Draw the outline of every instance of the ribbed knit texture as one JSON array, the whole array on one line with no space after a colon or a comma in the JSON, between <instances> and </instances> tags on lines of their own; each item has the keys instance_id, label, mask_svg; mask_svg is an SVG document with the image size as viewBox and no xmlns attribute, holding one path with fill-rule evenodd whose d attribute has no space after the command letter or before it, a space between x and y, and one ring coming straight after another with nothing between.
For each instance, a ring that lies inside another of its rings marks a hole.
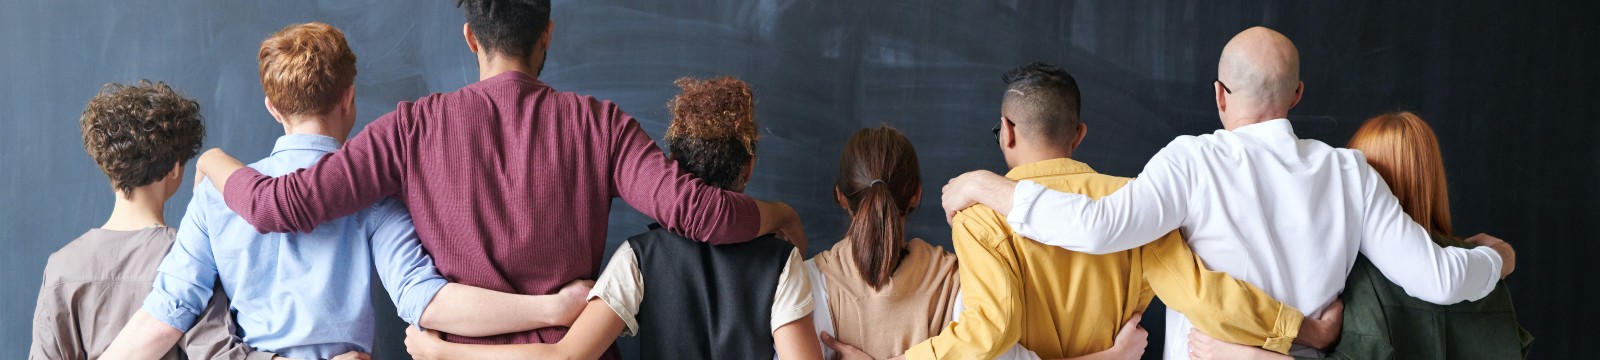
<instances>
[{"instance_id":1,"label":"ribbed knit texture","mask_svg":"<svg viewBox=\"0 0 1600 360\"><path fill-rule=\"evenodd\" d=\"M228 207L263 232L307 232L322 222L352 214L389 195L398 196L411 211L419 234L442 274L451 282L522 294L550 294L572 280L595 278L600 270L611 200L620 197L673 232L714 243L744 242L756 237L760 219L755 203L747 196L704 185L669 160L637 123L611 102L555 90L526 74L511 71L451 92L400 103L394 111L375 120L338 151L322 159L316 166L277 178L268 178L246 167L235 172L224 187ZM566 332L562 327L483 338L451 336L447 340L465 343L554 343Z\"/></svg>"}]
</instances>

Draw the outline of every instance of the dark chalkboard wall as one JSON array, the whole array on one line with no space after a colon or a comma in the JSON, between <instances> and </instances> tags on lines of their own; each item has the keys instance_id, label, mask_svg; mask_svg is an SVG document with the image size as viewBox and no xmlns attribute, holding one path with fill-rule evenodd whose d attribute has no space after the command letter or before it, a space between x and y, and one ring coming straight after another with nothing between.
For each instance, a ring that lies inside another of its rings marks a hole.
<instances>
[{"instance_id":1,"label":"dark chalkboard wall","mask_svg":"<svg viewBox=\"0 0 1600 360\"><path fill-rule=\"evenodd\" d=\"M1221 47L1235 32L1256 24L1277 28L1300 46L1306 100L1292 113L1299 135L1341 145L1367 116L1395 109L1412 109L1433 123L1443 142L1459 233L1491 232L1516 244L1520 267L1510 280L1524 325L1536 335L1535 358L1579 358L1581 339L1596 338L1594 257L1600 249L1584 229L1600 216L1600 147L1591 140L1600 133L1590 107L1596 99L1596 40L1590 5L1514 1L1170 2L1076 1L639 1L556 1L553 49L542 79L559 88L614 99L659 138L668 119L664 104L677 91L670 81L681 76L736 75L756 87L763 140L750 194L792 203L805 218L813 254L829 247L844 231L846 216L830 199L830 187L841 143L857 128L888 122L908 134L921 152L927 208L912 215L910 234L948 245L948 228L933 205L944 180L970 169L1005 167L987 130L998 117L999 73L1034 59L1060 64L1078 76L1091 132L1078 157L1103 172L1130 177L1172 137L1218 129L1209 86ZM245 160L265 157L281 129L263 109L255 56L260 39L291 22L324 21L344 29L358 57L358 121L364 124L401 102L475 82L478 71L460 36L463 17L450 1L2 1L0 9L0 205L0 358L23 358L30 334L30 317L46 256L110 214L112 200L105 179L82 150L75 120L101 83L164 79L202 103L208 126L207 146L223 147ZM610 243L643 229L649 221L621 204L611 218ZM379 356L404 358L397 319L385 318ZM187 187L168 205L167 218L176 223L189 196ZM1150 316L1151 357L1159 353L1161 317Z\"/></svg>"}]
</instances>

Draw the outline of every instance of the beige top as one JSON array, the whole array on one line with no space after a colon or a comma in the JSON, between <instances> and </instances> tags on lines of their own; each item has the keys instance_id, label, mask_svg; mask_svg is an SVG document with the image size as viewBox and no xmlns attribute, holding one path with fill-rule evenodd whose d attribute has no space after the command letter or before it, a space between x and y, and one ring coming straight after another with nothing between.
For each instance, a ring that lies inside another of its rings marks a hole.
<instances>
[{"instance_id":1,"label":"beige top","mask_svg":"<svg viewBox=\"0 0 1600 360\"><path fill-rule=\"evenodd\" d=\"M140 309L157 273L157 268L175 239L175 228L155 227L134 231L119 231L92 229L51 255L46 266L33 320L32 341L29 352L29 359L98 359L130 318ZM205 313L197 323L162 359L180 359L180 350L192 359L246 359L252 350L230 331L235 326L229 314L227 300L223 291L216 291Z\"/></svg>"},{"instance_id":2,"label":"beige top","mask_svg":"<svg viewBox=\"0 0 1600 360\"><path fill-rule=\"evenodd\" d=\"M637 257L629 242L623 242L600 275L589 295L589 299L599 298L611 308L626 325L622 336L634 336L638 330L637 315L644 297L644 284ZM811 282L806 271L798 249L793 249L780 275L771 307L770 330L775 331L782 326L811 314L813 309Z\"/></svg>"},{"instance_id":3,"label":"beige top","mask_svg":"<svg viewBox=\"0 0 1600 360\"><path fill-rule=\"evenodd\" d=\"M951 307L960 288L955 255L920 239L912 239L906 243L904 255L890 280L876 291L869 286L855 266L850 241L844 238L830 250L819 254L810 261L824 278L826 297L826 307L831 316L835 337L845 343L854 345L874 357L881 359L900 355L910 347L937 334L950 321Z\"/></svg>"}]
</instances>

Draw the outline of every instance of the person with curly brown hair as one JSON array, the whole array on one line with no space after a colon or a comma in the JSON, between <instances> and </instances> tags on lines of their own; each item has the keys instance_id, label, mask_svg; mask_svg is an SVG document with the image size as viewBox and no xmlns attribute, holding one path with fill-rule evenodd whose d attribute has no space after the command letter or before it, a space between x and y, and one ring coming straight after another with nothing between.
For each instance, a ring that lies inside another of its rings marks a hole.
<instances>
[{"instance_id":1,"label":"person with curly brown hair","mask_svg":"<svg viewBox=\"0 0 1600 360\"><path fill-rule=\"evenodd\" d=\"M416 359L565 357L570 358L599 358L617 336L640 336L640 352L648 357L695 359L762 359L776 356L786 359L821 359L821 349L813 330L811 288L800 249L769 234L739 244L715 245L698 242L655 224L646 232L629 238L616 251L589 295L590 303L562 340L555 344L504 345L469 345L444 342L435 333L408 329L407 348ZM671 154L681 169L718 188L742 193L754 167L759 136L755 125L754 97L747 83L730 76L703 80L686 78L676 81L682 92L668 104L674 118L665 134Z\"/></svg>"},{"instance_id":2,"label":"person with curly brown hair","mask_svg":"<svg viewBox=\"0 0 1600 360\"><path fill-rule=\"evenodd\" d=\"M443 275L459 283L499 291L535 295L554 294L571 281L596 278L604 260L606 232L615 198L673 231L715 245L744 242L764 234L779 232L795 243L804 244L804 231L792 207L712 186L683 171L670 161L637 121L612 102L557 89L539 80L552 37L550 0L462 0L466 15L461 34L467 48L476 56L480 81L457 90L399 103L393 111L377 118L336 151L305 170L270 178L216 149L202 154L196 165L223 193L227 205L261 232L304 232L393 196L410 207L418 235ZM564 327L552 327L488 337L446 335L452 340L494 344L556 342L566 333Z\"/></svg>"},{"instance_id":3,"label":"person with curly brown hair","mask_svg":"<svg viewBox=\"0 0 1600 360\"><path fill-rule=\"evenodd\" d=\"M552 295L519 295L450 283L438 273L430 256L423 250L407 208L395 199L386 199L353 215L327 222L312 231L301 233L260 233L225 206L218 191L203 181L197 185L177 233L175 244L157 269L158 274L143 307L125 327L105 355L108 359L149 359L190 330L214 290L207 285L221 281L244 339L251 347L298 359L363 358L373 350L376 340L374 301L392 301L400 318L410 324L462 334L489 335L571 324L583 307L589 284L573 284ZM252 169L277 176L307 167L339 147L354 125L356 58L339 29L322 22L288 25L261 42L258 57L265 109L285 129L268 157L250 165ZM374 299L374 283L381 284L389 299Z\"/></svg>"},{"instance_id":4,"label":"person with curly brown hair","mask_svg":"<svg viewBox=\"0 0 1600 360\"><path fill-rule=\"evenodd\" d=\"M102 355L151 289L158 265L174 242L176 231L163 219L164 206L185 179L183 164L199 151L204 131L198 103L178 93L165 83L144 81L133 85L107 84L89 101L79 121L85 150L109 179L114 201L111 215L102 226L90 230L51 255L47 263L34 314L29 359L95 359ZM233 327L225 297L212 297L192 332L164 350L163 358L244 359L252 350L232 334Z\"/></svg>"}]
</instances>

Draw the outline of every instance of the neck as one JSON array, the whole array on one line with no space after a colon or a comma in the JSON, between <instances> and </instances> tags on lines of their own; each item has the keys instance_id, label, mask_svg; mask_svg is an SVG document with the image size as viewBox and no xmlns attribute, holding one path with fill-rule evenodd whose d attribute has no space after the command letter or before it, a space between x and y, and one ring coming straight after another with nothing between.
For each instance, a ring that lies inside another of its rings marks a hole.
<instances>
[{"instance_id":1,"label":"neck","mask_svg":"<svg viewBox=\"0 0 1600 360\"><path fill-rule=\"evenodd\" d=\"M1223 124L1225 129L1231 131L1240 127L1251 125L1277 119L1287 118L1287 111L1258 110L1251 112L1243 112L1237 116L1227 117L1223 117Z\"/></svg>"},{"instance_id":2,"label":"neck","mask_svg":"<svg viewBox=\"0 0 1600 360\"><path fill-rule=\"evenodd\" d=\"M520 72L536 78L540 72L538 68L534 64L542 63L542 57L538 56L532 56L520 59L512 57L493 54L485 54L480 51L479 58L480 81L489 79L507 72Z\"/></svg>"},{"instance_id":3,"label":"neck","mask_svg":"<svg viewBox=\"0 0 1600 360\"><path fill-rule=\"evenodd\" d=\"M335 131L332 127L328 125L332 120L330 116L322 115L324 116L309 116L297 117L287 121L283 122L284 126L285 134L319 135L331 137L342 144L345 140L346 133L342 133Z\"/></svg>"},{"instance_id":4,"label":"neck","mask_svg":"<svg viewBox=\"0 0 1600 360\"><path fill-rule=\"evenodd\" d=\"M1016 158L1018 166L1049 160L1064 158L1072 158L1072 150L1052 149L1034 149L1032 150L1020 152Z\"/></svg>"},{"instance_id":5,"label":"neck","mask_svg":"<svg viewBox=\"0 0 1600 360\"><path fill-rule=\"evenodd\" d=\"M107 230L124 231L130 231L143 229L154 226L165 226L163 216L165 197L160 194L162 187L167 185L163 182L159 182L135 189L130 193L125 193L119 190L115 192L115 204L112 213L108 221L100 227Z\"/></svg>"}]
</instances>

